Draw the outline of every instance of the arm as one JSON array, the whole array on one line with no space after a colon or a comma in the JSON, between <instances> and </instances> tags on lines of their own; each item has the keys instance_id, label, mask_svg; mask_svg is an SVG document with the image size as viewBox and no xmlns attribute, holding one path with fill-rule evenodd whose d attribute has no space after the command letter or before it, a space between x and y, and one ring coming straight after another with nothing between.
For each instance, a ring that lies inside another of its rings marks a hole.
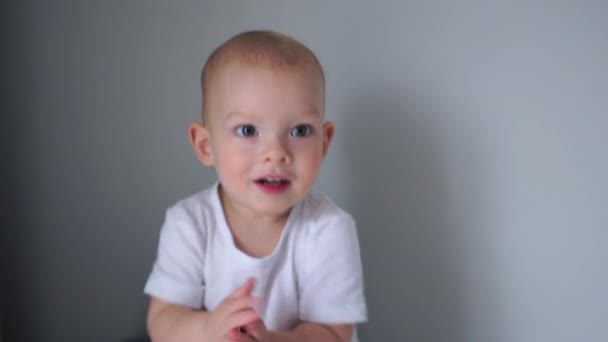
<instances>
[{"instance_id":1,"label":"arm","mask_svg":"<svg viewBox=\"0 0 608 342\"><path fill-rule=\"evenodd\" d=\"M299 259L304 261L300 270L299 279L306 280L300 282L300 318L302 323L293 330L291 336L284 336L285 341L315 341L350 342L354 334L355 324L366 320L366 312L363 291L363 278L355 223L351 216L342 211L334 211L328 207L329 214L321 216L315 229L311 229L307 239L307 249L302 249L307 252Z\"/></svg>"},{"instance_id":2,"label":"arm","mask_svg":"<svg viewBox=\"0 0 608 342\"><path fill-rule=\"evenodd\" d=\"M257 342L350 342L354 333L354 324L366 320L366 311L363 293L363 283L358 244L354 222L350 216L339 213L331 217L310 234L305 257L306 262L300 269L299 279L307 280L300 283L299 292L299 315L300 323L292 330L287 332L271 331L267 330L263 321L259 320L240 327L244 333ZM341 321L346 324L334 324Z\"/></svg>"},{"instance_id":3,"label":"arm","mask_svg":"<svg viewBox=\"0 0 608 342\"><path fill-rule=\"evenodd\" d=\"M353 334L354 326L350 324L338 325L327 325L305 322L303 322L296 327L292 332L269 332L269 342L350 342Z\"/></svg>"},{"instance_id":4,"label":"arm","mask_svg":"<svg viewBox=\"0 0 608 342\"><path fill-rule=\"evenodd\" d=\"M250 294L254 284L253 279L249 279L239 288L223 300L221 304L213 311L204 311L166 302L155 297L151 297L147 320L149 334L154 342L176 342L198 342L235 341L243 342L250 341L250 337L238 329L261 319L253 309L259 301Z\"/></svg>"},{"instance_id":5,"label":"arm","mask_svg":"<svg viewBox=\"0 0 608 342\"><path fill-rule=\"evenodd\" d=\"M294 329L288 332L268 331L262 321L258 320L244 326L242 330L256 342L350 342L354 331L354 325L348 324L335 325L306 322L302 322Z\"/></svg>"},{"instance_id":6,"label":"arm","mask_svg":"<svg viewBox=\"0 0 608 342\"><path fill-rule=\"evenodd\" d=\"M208 318L208 312L197 310L166 302L151 296L147 319L147 328L152 341L159 342L168 341L201 342L200 336L205 334L206 327L206 322Z\"/></svg>"}]
</instances>

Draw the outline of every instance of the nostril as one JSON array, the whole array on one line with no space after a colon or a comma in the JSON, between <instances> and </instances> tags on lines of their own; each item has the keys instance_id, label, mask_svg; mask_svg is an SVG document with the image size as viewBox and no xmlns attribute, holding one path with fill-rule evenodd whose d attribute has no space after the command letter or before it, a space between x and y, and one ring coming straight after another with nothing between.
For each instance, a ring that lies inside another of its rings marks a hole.
<instances>
[{"instance_id":1,"label":"nostril","mask_svg":"<svg viewBox=\"0 0 608 342\"><path fill-rule=\"evenodd\" d=\"M262 155L262 160L265 162L273 162L271 161L285 163L290 161L291 157L287 151L283 149L279 150L280 149L276 149L268 151Z\"/></svg>"}]
</instances>

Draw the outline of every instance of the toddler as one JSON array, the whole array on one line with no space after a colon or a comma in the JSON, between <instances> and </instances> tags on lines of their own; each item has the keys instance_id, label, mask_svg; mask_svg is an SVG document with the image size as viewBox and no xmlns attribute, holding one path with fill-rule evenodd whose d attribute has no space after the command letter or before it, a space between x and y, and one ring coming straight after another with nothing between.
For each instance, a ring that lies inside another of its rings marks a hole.
<instances>
[{"instance_id":1,"label":"toddler","mask_svg":"<svg viewBox=\"0 0 608 342\"><path fill-rule=\"evenodd\" d=\"M269 342L292 341L357 341L355 324L367 321L359 247L355 224L351 216L337 206L326 196L311 191L334 135L334 125L324 119L325 96L324 73L315 55L301 43L285 35L268 31L251 31L238 34L217 48L209 57L202 72L203 121L189 126L189 138L195 154L203 165L214 167L218 180L214 185L178 202L168 210L161 230L157 257L144 289L150 298L147 322L149 334L154 342L171 341L246 341Z\"/></svg>"}]
</instances>

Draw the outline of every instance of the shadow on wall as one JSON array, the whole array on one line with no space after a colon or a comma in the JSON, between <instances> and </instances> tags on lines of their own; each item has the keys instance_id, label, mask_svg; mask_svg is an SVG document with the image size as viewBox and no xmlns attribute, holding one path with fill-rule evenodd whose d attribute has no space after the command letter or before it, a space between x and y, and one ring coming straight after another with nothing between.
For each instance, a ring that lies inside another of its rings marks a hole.
<instances>
[{"instance_id":1,"label":"shadow on wall","mask_svg":"<svg viewBox=\"0 0 608 342\"><path fill-rule=\"evenodd\" d=\"M365 277L366 295L368 304L369 322L358 328L361 341L467 341L462 280L456 270L461 267L450 244L447 232L455 222L447 222L447 212L444 193L447 180L442 162L438 129L431 123L443 114L417 97L393 87L387 86L361 93L351 107L343 130L349 174L346 178L353 198L349 208L357 220Z\"/></svg>"}]
</instances>

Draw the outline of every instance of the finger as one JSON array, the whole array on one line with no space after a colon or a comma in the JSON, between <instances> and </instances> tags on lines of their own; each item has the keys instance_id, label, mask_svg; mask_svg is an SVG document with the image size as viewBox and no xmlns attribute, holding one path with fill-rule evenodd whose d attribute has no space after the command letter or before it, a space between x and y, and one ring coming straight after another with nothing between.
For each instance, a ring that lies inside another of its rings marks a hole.
<instances>
[{"instance_id":1,"label":"finger","mask_svg":"<svg viewBox=\"0 0 608 342\"><path fill-rule=\"evenodd\" d=\"M238 333L238 335L231 335L227 336L227 339L232 342L257 342L257 340L256 340L251 337L247 335L242 333Z\"/></svg>"},{"instance_id":2,"label":"finger","mask_svg":"<svg viewBox=\"0 0 608 342\"><path fill-rule=\"evenodd\" d=\"M242 327L242 331L243 330L255 340L258 341L262 339L262 334L263 324L261 320L256 320L256 321L249 323Z\"/></svg>"},{"instance_id":3,"label":"finger","mask_svg":"<svg viewBox=\"0 0 608 342\"><path fill-rule=\"evenodd\" d=\"M245 310L251 310L255 311L255 308L259 306L260 299L250 296L245 296L247 297L242 297L234 299L229 299L223 302L217 310L221 313L222 316L226 316L232 313Z\"/></svg>"},{"instance_id":4,"label":"finger","mask_svg":"<svg viewBox=\"0 0 608 342\"><path fill-rule=\"evenodd\" d=\"M240 341L246 338L252 338L247 333L243 327L235 327L230 330L228 334L228 338L232 340L236 340Z\"/></svg>"},{"instance_id":5,"label":"finger","mask_svg":"<svg viewBox=\"0 0 608 342\"><path fill-rule=\"evenodd\" d=\"M260 320L260 318L255 311L248 309L250 310L244 310L233 313L226 317L226 323L230 330L234 328L239 328L245 326L250 323Z\"/></svg>"},{"instance_id":6,"label":"finger","mask_svg":"<svg viewBox=\"0 0 608 342\"><path fill-rule=\"evenodd\" d=\"M249 295L253 289L255 285L255 278L250 277L246 280L244 284L232 293L229 297L232 298L236 298L241 297L247 295Z\"/></svg>"},{"instance_id":7,"label":"finger","mask_svg":"<svg viewBox=\"0 0 608 342\"><path fill-rule=\"evenodd\" d=\"M228 337L228 341L235 342L258 342L258 341L247 335L242 334L242 335L233 339L229 338Z\"/></svg>"},{"instance_id":8,"label":"finger","mask_svg":"<svg viewBox=\"0 0 608 342\"><path fill-rule=\"evenodd\" d=\"M245 333L241 332L239 327L234 327L236 328L231 329L228 334L227 337L230 341L241 342L245 342L249 338Z\"/></svg>"}]
</instances>

